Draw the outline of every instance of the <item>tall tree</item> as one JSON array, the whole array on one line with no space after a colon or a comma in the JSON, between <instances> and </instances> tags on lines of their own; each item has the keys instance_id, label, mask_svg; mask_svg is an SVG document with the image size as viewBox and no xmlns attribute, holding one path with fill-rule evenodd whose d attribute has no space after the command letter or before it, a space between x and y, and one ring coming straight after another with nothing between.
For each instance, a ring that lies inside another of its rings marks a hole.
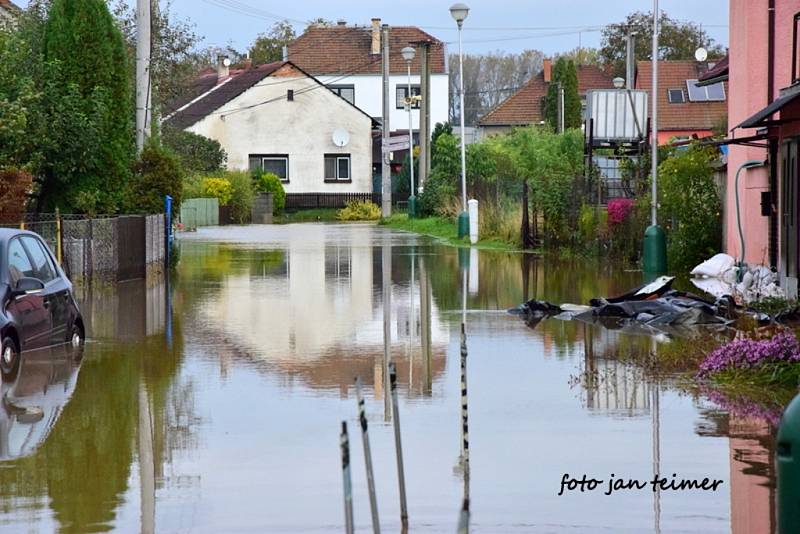
<instances>
[{"instance_id":1,"label":"tall tree","mask_svg":"<svg viewBox=\"0 0 800 534\"><path fill-rule=\"evenodd\" d=\"M574 62L576 66L602 66L602 61L599 49L588 47L577 47L567 52L558 54L557 53L556 58L563 57Z\"/></svg>"},{"instance_id":2,"label":"tall tree","mask_svg":"<svg viewBox=\"0 0 800 534\"><path fill-rule=\"evenodd\" d=\"M466 54L464 59L465 123L472 126L486 113L514 93L542 68L544 54L536 50L526 50L518 54L514 54L498 51L485 54ZM460 114L458 93L459 83L458 54L452 54L448 57L450 68L450 89L451 98L450 119L456 123Z\"/></svg>"},{"instance_id":3,"label":"tall tree","mask_svg":"<svg viewBox=\"0 0 800 534\"><path fill-rule=\"evenodd\" d=\"M565 128L579 128L581 123L581 103L578 91L577 70L574 62L563 57L559 57L553 66L552 77L545 100L545 119L554 130L558 127L559 91L559 83L564 91L564 116Z\"/></svg>"},{"instance_id":4,"label":"tall tree","mask_svg":"<svg viewBox=\"0 0 800 534\"><path fill-rule=\"evenodd\" d=\"M601 57L605 63L613 65L615 76L625 76L626 46L626 35L630 32L636 32L635 57L637 61L652 60L653 12L637 12L628 15L623 23L608 25L602 30ZM710 58L722 57L725 53L724 48L716 44L698 23L679 21L662 12L659 17L660 34L659 39L659 60L692 60L698 47L706 47Z\"/></svg>"},{"instance_id":5,"label":"tall tree","mask_svg":"<svg viewBox=\"0 0 800 534\"><path fill-rule=\"evenodd\" d=\"M263 64L281 60L283 47L289 44L296 36L294 28L288 20L275 22L269 31L258 36L250 49L250 55L254 64Z\"/></svg>"},{"instance_id":6,"label":"tall tree","mask_svg":"<svg viewBox=\"0 0 800 534\"><path fill-rule=\"evenodd\" d=\"M40 194L39 209L59 207L70 209L112 212L120 210L124 204L134 156L132 95L128 59L123 38L104 0L52 0L44 32L44 57L46 68L46 95L48 120L60 134L55 139L66 144L67 153L79 159L66 166L57 158L62 146L52 146L53 156L44 169L45 175Z\"/></svg>"}]
</instances>

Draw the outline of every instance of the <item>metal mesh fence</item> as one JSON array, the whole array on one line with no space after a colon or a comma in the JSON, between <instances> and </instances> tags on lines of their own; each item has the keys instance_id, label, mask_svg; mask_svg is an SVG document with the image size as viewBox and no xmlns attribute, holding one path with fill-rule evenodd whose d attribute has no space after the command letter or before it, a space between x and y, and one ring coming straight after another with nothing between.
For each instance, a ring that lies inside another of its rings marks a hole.
<instances>
[{"instance_id":1,"label":"metal mesh fence","mask_svg":"<svg viewBox=\"0 0 800 534\"><path fill-rule=\"evenodd\" d=\"M80 215L27 214L22 222L0 222L0 227L20 228L37 233L44 239L55 255L60 257L62 267L72 281L78 283L94 280L102 282L115 282L129 279L130 265L121 265L126 261L135 263L133 271L148 274L162 271L165 263L165 223L163 214L144 216L98 216L91 218ZM120 252L132 248L136 251L132 258L128 255L123 262ZM126 225L125 240L121 238L120 225ZM131 228L141 228L140 232L131 234ZM136 270L136 264L142 268ZM132 224L138 221L138 226ZM131 242L131 235L135 236Z\"/></svg>"}]
</instances>

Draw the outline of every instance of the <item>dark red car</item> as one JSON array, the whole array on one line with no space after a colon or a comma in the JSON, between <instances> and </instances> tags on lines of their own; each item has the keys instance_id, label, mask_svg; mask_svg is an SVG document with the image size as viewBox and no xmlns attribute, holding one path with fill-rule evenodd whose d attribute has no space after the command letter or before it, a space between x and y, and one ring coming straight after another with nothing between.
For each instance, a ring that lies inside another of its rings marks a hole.
<instances>
[{"instance_id":1,"label":"dark red car","mask_svg":"<svg viewBox=\"0 0 800 534\"><path fill-rule=\"evenodd\" d=\"M73 294L73 286L55 260L53 254L40 236L32 232L14 229L0 229L0 349L0 371L5 379L13 378L19 369L20 355L24 352L65 343L81 345L86 337L83 320Z\"/></svg>"}]
</instances>

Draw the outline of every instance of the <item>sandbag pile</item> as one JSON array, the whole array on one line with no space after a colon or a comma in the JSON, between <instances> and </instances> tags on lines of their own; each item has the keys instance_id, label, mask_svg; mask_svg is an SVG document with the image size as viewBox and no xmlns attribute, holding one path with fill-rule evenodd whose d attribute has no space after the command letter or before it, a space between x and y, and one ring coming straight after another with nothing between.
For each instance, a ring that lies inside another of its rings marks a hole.
<instances>
[{"instance_id":1,"label":"sandbag pile","mask_svg":"<svg viewBox=\"0 0 800 534\"><path fill-rule=\"evenodd\" d=\"M716 297L731 296L740 304L746 304L770 297L781 298L785 296L783 290L779 287L777 274L766 267L744 265L740 283L740 267L736 263L735 259L727 254L720 253L696 266L690 273L693 277L691 281L696 287Z\"/></svg>"}]
</instances>

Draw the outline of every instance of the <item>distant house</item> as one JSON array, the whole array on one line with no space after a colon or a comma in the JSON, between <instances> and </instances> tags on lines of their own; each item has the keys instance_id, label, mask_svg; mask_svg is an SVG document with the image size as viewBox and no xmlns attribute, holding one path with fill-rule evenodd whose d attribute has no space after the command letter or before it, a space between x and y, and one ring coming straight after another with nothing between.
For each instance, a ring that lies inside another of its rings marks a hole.
<instances>
[{"instance_id":1,"label":"distant house","mask_svg":"<svg viewBox=\"0 0 800 534\"><path fill-rule=\"evenodd\" d=\"M659 144L665 144L676 138L681 139L695 137L702 138L712 136L715 130L725 130L728 111L727 101L728 91L727 82L721 81L706 85L698 85L698 81L715 65L712 63L691 61L658 61L658 136ZM648 61L640 61L637 65L635 88L647 91L652 96L652 63ZM649 112L648 117L652 115L652 97L648 99Z\"/></svg>"},{"instance_id":2,"label":"distant house","mask_svg":"<svg viewBox=\"0 0 800 534\"><path fill-rule=\"evenodd\" d=\"M331 27L316 26L310 28L288 46L288 60L330 87L335 92L373 117L379 119L382 115L383 90L381 70L381 19L374 18L371 26L350 26L343 22ZM391 131L408 130L408 117L403 101L407 92L407 65L401 54L403 48L409 46L417 48L417 53L411 65L412 94L420 94L420 48L414 44L421 42L430 43L431 71L430 104L431 124L448 121L449 103L449 80L446 67L444 43L416 27L391 26L389 30L390 64L390 89L392 100L389 117ZM413 129L419 129L419 112L412 110Z\"/></svg>"},{"instance_id":3,"label":"distant house","mask_svg":"<svg viewBox=\"0 0 800 534\"><path fill-rule=\"evenodd\" d=\"M372 138L373 120L364 112L291 62L284 61L259 66L231 70L221 56L216 70L206 71L197 78L191 91L181 99L168 105L164 120L166 124L217 140L228 153L228 169L261 170L274 173L282 180L287 193L350 193L355 192L368 193L372 192Z\"/></svg>"},{"instance_id":4,"label":"distant house","mask_svg":"<svg viewBox=\"0 0 800 534\"><path fill-rule=\"evenodd\" d=\"M507 132L516 127L539 124L544 121L544 102L551 82L552 66L552 61L548 59L544 61L542 71L530 79L522 88L488 112L477 122L484 136ZM612 77L599 67L582 65L577 67L578 81L578 91L584 106L587 91L598 89L613 89Z\"/></svg>"},{"instance_id":5,"label":"distant house","mask_svg":"<svg viewBox=\"0 0 800 534\"><path fill-rule=\"evenodd\" d=\"M16 18L18 14L21 10L19 7L9 0L0 0L0 24L7 21L10 21Z\"/></svg>"}]
</instances>

